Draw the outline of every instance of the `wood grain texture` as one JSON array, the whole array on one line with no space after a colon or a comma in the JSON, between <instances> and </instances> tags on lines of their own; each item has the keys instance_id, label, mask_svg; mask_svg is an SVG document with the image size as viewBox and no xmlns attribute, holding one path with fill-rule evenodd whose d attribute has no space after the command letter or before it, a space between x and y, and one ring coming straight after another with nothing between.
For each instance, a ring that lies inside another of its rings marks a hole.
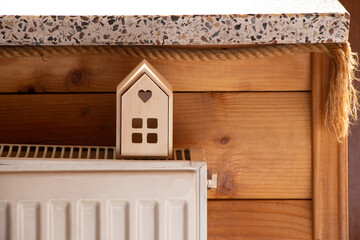
<instances>
[{"instance_id":1,"label":"wood grain texture","mask_svg":"<svg viewBox=\"0 0 360 240\"><path fill-rule=\"evenodd\" d=\"M312 198L311 187L311 144L310 93L306 92L294 93L174 93L174 146L191 146L204 148L206 152L208 167L218 174L218 189L209 191L209 198L289 198L308 199ZM11 95L0 95L0 142L13 143L29 143L115 146L115 94L57 94Z\"/></svg>"},{"instance_id":2,"label":"wood grain texture","mask_svg":"<svg viewBox=\"0 0 360 240\"><path fill-rule=\"evenodd\" d=\"M359 121L357 124L351 127L351 133L349 137L349 155L348 159L349 163L349 238L352 240L358 240L360 235L360 204L359 206L360 198L360 174L359 176L360 168L360 126ZM344 6L350 14L350 28L349 41L354 52L360 53L360 0L339 0ZM360 84L358 81L355 85L358 90L360 89ZM356 77L360 79L360 70L356 73Z\"/></svg>"},{"instance_id":3,"label":"wood grain texture","mask_svg":"<svg viewBox=\"0 0 360 240\"><path fill-rule=\"evenodd\" d=\"M218 173L218 189L207 192L210 197L221 198L311 198L311 168L310 93L209 93L207 94L177 94L174 100L174 140L175 146L183 146L187 145L201 147L206 150L208 168Z\"/></svg>"},{"instance_id":4,"label":"wood grain texture","mask_svg":"<svg viewBox=\"0 0 360 240\"><path fill-rule=\"evenodd\" d=\"M312 214L311 207L311 200L236 200L232 201L208 201L208 240L237 240L241 239L252 240L265 240L311 239L312 233L312 223L311 218Z\"/></svg>"},{"instance_id":5,"label":"wood grain texture","mask_svg":"<svg viewBox=\"0 0 360 240\"><path fill-rule=\"evenodd\" d=\"M173 91L307 91L311 89L310 80L310 53L277 57L253 59L245 61L213 61L207 62L185 61L172 61L148 60L173 86ZM131 72L143 59L123 57L111 55L75 55L73 56L54 56L50 58L33 57L21 58L0 58L0 67L1 77L0 92L4 93L17 92L115 92L117 84Z\"/></svg>"},{"instance_id":6,"label":"wood grain texture","mask_svg":"<svg viewBox=\"0 0 360 240\"><path fill-rule=\"evenodd\" d=\"M325 54L313 53L312 61L313 67L312 107L313 121L312 131L313 135L312 140L313 148L313 211L314 233L313 238L317 240L324 239L344 240L348 239L348 220L347 197L347 161L346 138L340 145L337 141L336 137L331 135L324 124L324 106L328 91L328 81L330 74L330 64L329 59Z\"/></svg>"}]
</instances>

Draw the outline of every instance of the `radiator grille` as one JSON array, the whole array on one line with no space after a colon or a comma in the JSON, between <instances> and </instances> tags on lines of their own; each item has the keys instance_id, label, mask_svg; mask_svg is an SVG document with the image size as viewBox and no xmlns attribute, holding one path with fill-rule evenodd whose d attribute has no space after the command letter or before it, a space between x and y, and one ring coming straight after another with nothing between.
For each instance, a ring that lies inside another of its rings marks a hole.
<instances>
[{"instance_id":1,"label":"radiator grille","mask_svg":"<svg viewBox=\"0 0 360 240\"><path fill-rule=\"evenodd\" d=\"M58 161L51 159L34 160L28 159L8 159L2 158L0 162L0 180L1 184L0 199L0 239L8 240L12 239L27 240L103 240L206 240L206 166L204 162L181 161L126 161L106 160ZM68 172L63 168L69 165L73 167Z\"/></svg>"},{"instance_id":2,"label":"radiator grille","mask_svg":"<svg viewBox=\"0 0 360 240\"><path fill-rule=\"evenodd\" d=\"M51 145L33 145L11 144L0 144L0 158L45 158L78 159L115 159L115 147L81 146L73 146ZM190 149L186 148L174 148L174 159L167 159L170 160L191 160Z\"/></svg>"}]
</instances>

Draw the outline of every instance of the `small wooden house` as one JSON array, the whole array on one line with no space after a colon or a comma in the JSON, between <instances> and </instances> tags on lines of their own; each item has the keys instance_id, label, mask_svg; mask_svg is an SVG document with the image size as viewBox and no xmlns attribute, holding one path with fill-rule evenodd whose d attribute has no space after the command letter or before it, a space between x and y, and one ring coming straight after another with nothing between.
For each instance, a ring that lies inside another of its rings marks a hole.
<instances>
[{"instance_id":1,"label":"small wooden house","mask_svg":"<svg viewBox=\"0 0 360 240\"><path fill-rule=\"evenodd\" d=\"M117 157L159 157L166 158L172 156L172 130L173 96L171 84L163 77L144 59L117 87L117 124L116 153Z\"/></svg>"}]
</instances>

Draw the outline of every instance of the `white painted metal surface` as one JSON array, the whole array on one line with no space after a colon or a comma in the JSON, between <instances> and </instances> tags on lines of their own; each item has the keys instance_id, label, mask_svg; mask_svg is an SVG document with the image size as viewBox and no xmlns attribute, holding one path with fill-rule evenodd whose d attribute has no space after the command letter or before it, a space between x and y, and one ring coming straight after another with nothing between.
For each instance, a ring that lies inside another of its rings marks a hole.
<instances>
[{"instance_id":1,"label":"white painted metal surface","mask_svg":"<svg viewBox=\"0 0 360 240\"><path fill-rule=\"evenodd\" d=\"M13 144L0 144L0 158L11 158L44 159L48 158L53 159L95 159L99 160L106 159L115 159L115 147L89 146L80 146L46 145L35 145ZM193 148L190 154L190 149L186 148L174 148L171 160L186 160L205 161L204 154L201 149Z\"/></svg>"},{"instance_id":2,"label":"white painted metal surface","mask_svg":"<svg viewBox=\"0 0 360 240\"><path fill-rule=\"evenodd\" d=\"M71 239L92 240L166 240L206 240L206 185L207 177L206 166L205 162L166 160L143 161L107 160L92 160L50 159L11 157L1 157L0 162L0 240L38 240L42 239L59 240Z\"/></svg>"}]
</instances>

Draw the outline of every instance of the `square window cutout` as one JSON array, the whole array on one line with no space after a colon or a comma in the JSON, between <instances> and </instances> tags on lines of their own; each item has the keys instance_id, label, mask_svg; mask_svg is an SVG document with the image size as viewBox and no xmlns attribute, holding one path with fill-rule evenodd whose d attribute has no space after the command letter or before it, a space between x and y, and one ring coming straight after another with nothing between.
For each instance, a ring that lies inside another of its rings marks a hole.
<instances>
[{"instance_id":1,"label":"square window cutout","mask_svg":"<svg viewBox=\"0 0 360 240\"><path fill-rule=\"evenodd\" d=\"M148 118L147 121L147 128L154 129L158 128L158 119L154 118Z\"/></svg>"},{"instance_id":2,"label":"square window cutout","mask_svg":"<svg viewBox=\"0 0 360 240\"><path fill-rule=\"evenodd\" d=\"M151 143L153 144L158 142L158 135L155 133L148 133L147 136L147 143Z\"/></svg>"},{"instance_id":3,"label":"square window cutout","mask_svg":"<svg viewBox=\"0 0 360 240\"><path fill-rule=\"evenodd\" d=\"M132 143L142 143L143 139L142 141L142 134L140 133L133 133L132 136Z\"/></svg>"},{"instance_id":4,"label":"square window cutout","mask_svg":"<svg viewBox=\"0 0 360 240\"><path fill-rule=\"evenodd\" d=\"M140 118L133 118L132 121L132 128L142 128L143 122L144 121Z\"/></svg>"}]
</instances>

